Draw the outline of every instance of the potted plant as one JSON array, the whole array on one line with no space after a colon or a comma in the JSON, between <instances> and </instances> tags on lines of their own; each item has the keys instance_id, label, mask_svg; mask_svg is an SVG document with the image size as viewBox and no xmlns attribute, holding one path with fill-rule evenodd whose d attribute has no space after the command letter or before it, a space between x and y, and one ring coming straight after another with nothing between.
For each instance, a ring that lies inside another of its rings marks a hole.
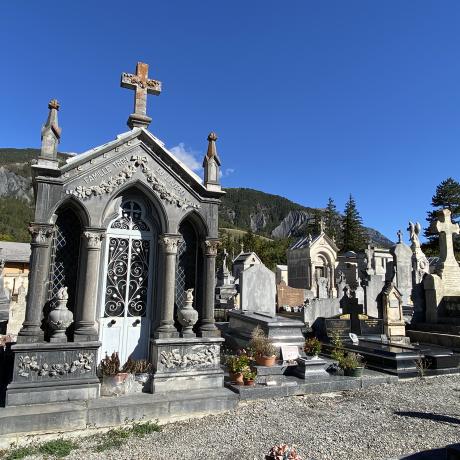
<instances>
[{"instance_id":1,"label":"potted plant","mask_svg":"<svg viewBox=\"0 0 460 460\"><path fill-rule=\"evenodd\" d=\"M122 372L120 369L120 362L118 353L114 352L111 356L105 355L98 367L99 374L102 378L101 394L104 396L108 396L122 394L126 393L125 382L129 379L130 374L126 372Z\"/></svg>"},{"instance_id":2,"label":"potted plant","mask_svg":"<svg viewBox=\"0 0 460 460\"><path fill-rule=\"evenodd\" d=\"M277 349L272 343L261 328L258 326L251 332L251 339L249 345L255 356L256 364L263 366L274 366L276 359Z\"/></svg>"},{"instance_id":3,"label":"potted plant","mask_svg":"<svg viewBox=\"0 0 460 460\"><path fill-rule=\"evenodd\" d=\"M250 358L244 350L239 352L235 355L230 355L226 357L225 361L227 368L228 366L230 380L238 385L243 385L243 372L249 368Z\"/></svg>"},{"instance_id":4,"label":"potted plant","mask_svg":"<svg viewBox=\"0 0 460 460\"><path fill-rule=\"evenodd\" d=\"M140 387L141 391L147 391L150 389L148 387L151 380L152 372L152 366L149 361L144 359L136 360L130 357L123 367L123 372L129 373L134 375L134 379Z\"/></svg>"},{"instance_id":5,"label":"potted plant","mask_svg":"<svg viewBox=\"0 0 460 460\"><path fill-rule=\"evenodd\" d=\"M321 352L322 346L321 342L315 337L309 337L305 342L304 350L306 354L314 357L318 357L319 353Z\"/></svg>"},{"instance_id":6,"label":"potted plant","mask_svg":"<svg viewBox=\"0 0 460 460\"><path fill-rule=\"evenodd\" d=\"M255 385L255 381L257 373L250 368L249 367L243 371L243 377L244 385L248 386L252 386Z\"/></svg>"},{"instance_id":7,"label":"potted plant","mask_svg":"<svg viewBox=\"0 0 460 460\"><path fill-rule=\"evenodd\" d=\"M345 376L357 377L361 377L363 373L364 366L363 361L363 357L356 353L352 352L348 352L340 358L338 363L340 367L343 371Z\"/></svg>"}]
</instances>

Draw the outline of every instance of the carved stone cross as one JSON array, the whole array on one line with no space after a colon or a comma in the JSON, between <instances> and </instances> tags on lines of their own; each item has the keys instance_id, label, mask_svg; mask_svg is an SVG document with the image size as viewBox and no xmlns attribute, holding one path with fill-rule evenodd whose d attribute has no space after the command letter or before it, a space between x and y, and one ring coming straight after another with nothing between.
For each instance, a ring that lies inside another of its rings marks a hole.
<instances>
[{"instance_id":1,"label":"carved stone cross","mask_svg":"<svg viewBox=\"0 0 460 460\"><path fill-rule=\"evenodd\" d=\"M325 224L324 219L325 218L321 217L319 225L320 229L320 233L322 234L325 230Z\"/></svg>"},{"instance_id":2,"label":"carved stone cross","mask_svg":"<svg viewBox=\"0 0 460 460\"><path fill-rule=\"evenodd\" d=\"M460 233L459 225L451 222L451 211L448 209L444 209L437 212L438 221L432 223L430 230L439 233L440 256L441 262L458 265L456 261L453 246L453 235Z\"/></svg>"},{"instance_id":3,"label":"carved stone cross","mask_svg":"<svg viewBox=\"0 0 460 460\"><path fill-rule=\"evenodd\" d=\"M135 90L134 112L130 117L127 124L131 127L136 126L148 126L151 120L151 118L146 115L147 94L159 95L161 92L161 82L156 80L148 79L148 64L140 62L138 62L136 68L136 74L122 73L121 78L121 87Z\"/></svg>"}]
</instances>

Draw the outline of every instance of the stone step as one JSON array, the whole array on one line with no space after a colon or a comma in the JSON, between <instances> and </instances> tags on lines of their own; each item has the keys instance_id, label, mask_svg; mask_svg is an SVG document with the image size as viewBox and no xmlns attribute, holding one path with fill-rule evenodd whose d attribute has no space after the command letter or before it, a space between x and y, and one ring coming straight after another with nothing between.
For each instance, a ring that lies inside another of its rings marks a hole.
<instances>
[{"instance_id":1,"label":"stone step","mask_svg":"<svg viewBox=\"0 0 460 460\"><path fill-rule=\"evenodd\" d=\"M161 422L171 421L176 419L217 413L232 409L238 404L238 396L224 387L219 389L193 390L185 392L172 392L164 394L151 394L143 393L114 397L104 397L87 401L77 402L39 404L23 406L0 408L0 448L6 448L20 436L26 436L73 431L89 432L91 428L113 427L125 424L127 420L132 421L141 420L145 421L157 419Z\"/></svg>"}]
</instances>

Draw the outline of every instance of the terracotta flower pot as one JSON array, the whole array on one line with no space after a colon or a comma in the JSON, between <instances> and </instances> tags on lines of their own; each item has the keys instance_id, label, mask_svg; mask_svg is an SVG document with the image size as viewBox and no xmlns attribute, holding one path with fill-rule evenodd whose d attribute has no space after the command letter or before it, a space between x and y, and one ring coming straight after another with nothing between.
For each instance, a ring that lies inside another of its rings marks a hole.
<instances>
[{"instance_id":1,"label":"terracotta flower pot","mask_svg":"<svg viewBox=\"0 0 460 460\"><path fill-rule=\"evenodd\" d=\"M264 366L269 367L274 365L276 361L276 356L274 355L270 357L265 356L261 356L257 355L255 359L257 364L261 366Z\"/></svg>"},{"instance_id":2,"label":"terracotta flower pot","mask_svg":"<svg viewBox=\"0 0 460 460\"><path fill-rule=\"evenodd\" d=\"M236 384L237 385L242 385L244 384L243 377L243 373L239 372L234 373L230 372L229 374L230 380Z\"/></svg>"},{"instance_id":3,"label":"terracotta flower pot","mask_svg":"<svg viewBox=\"0 0 460 460\"><path fill-rule=\"evenodd\" d=\"M249 386L254 386L255 384L255 380L253 379L246 379L248 380L244 380L244 385Z\"/></svg>"}]
</instances>

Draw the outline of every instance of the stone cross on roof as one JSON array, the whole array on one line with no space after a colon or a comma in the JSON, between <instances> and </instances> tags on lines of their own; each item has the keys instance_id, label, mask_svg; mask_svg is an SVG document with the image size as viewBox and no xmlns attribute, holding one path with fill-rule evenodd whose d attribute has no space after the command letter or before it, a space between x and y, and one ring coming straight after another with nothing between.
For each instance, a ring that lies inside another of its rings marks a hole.
<instances>
[{"instance_id":1,"label":"stone cross on roof","mask_svg":"<svg viewBox=\"0 0 460 460\"><path fill-rule=\"evenodd\" d=\"M440 262L444 265L454 265L458 267L455 257L453 246L453 235L460 233L459 225L451 222L451 211L448 209L443 209L437 212L438 221L432 222L430 229L433 232L439 233L440 257Z\"/></svg>"},{"instance_id":2,"label":"stone cross on roof","mask_svg":"<svg viewBox=\"0 0 460 460\"><path fill-rule=\"evenodd\" d=\"M147 116L146 110L147 100L147 94L159 95L161 92L161 82L153 79L148 79L148 64L140 62L138 62L136 68L136 74L122 73L121 78L121 87L135 90L134 113L129 116L128 125L131 129L135 127L148 127L151 121L151 118Z\"/></svg>"},{"instance_id":3,"label":"stone cross on roof","mask_svg":"<svg viewBox=\"0 0 460 460\"><path fill-rule=\"evenodd\" d=\"M324 219L322 216L319 223L320 231L320 233L323 233L325 230L325 224Z\"/></svg>"}]
</instances>

